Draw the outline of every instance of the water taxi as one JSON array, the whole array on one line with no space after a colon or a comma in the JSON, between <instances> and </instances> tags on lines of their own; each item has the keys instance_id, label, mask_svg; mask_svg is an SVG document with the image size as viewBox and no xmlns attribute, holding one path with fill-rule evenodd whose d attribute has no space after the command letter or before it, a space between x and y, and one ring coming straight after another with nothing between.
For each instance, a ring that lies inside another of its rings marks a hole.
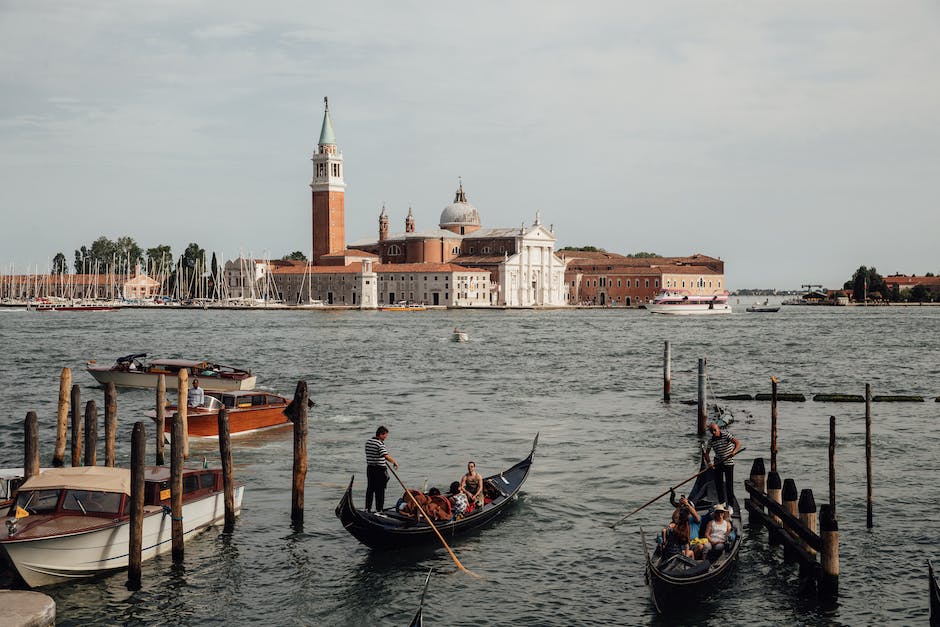
<instances>
[{"instance_id":1,"label":"water taxi","mask_svg":"<svg viewBox=\"0 0 940 627\"><path fill-rule=\"evenodd\" d=\"M424 305L416 303L410 303L406 301L400 301L393 304L379 307L380 311L424 311L427 309Z\"/></svg>"},{"instance_id":2,"label":"water taxi","mask_svg":"<svg viewBox=\"0 0 940 627\"><path fill-rule=\"evenodd\" d=\"M144 362L147 354L141 353L119 357L112 366L99 365L92 359L87 363L86 369L101 385L112 381L116 386L138 388L155 388L160 374L165 374L166 389L177 389L177 374L182 370L186 370L190 379L198 377L201 387L207 391L251 390L255 388L258 379L250 371L205 361L178 359L157 359Z\"/></svg>"},{"instance_id":3,"label":"water taxi","mask_svg":"<svg viewBox=\"0 0 940 627\"><path fill-rule=\"evenodd\" d=\"M672 290L663 290L657 295L652 303L646 305L646 309L652 313L674 315L701 315L728 314L732 313L732 308L728 302L729 292L720 292L708 295L693 294L685 290Z\"/></svg>"},{"instance_id":4,"label":"water taxi","mask_svg":"<svg viewBox=\"0 0 940 627\"><path fill-rule=\"evenodd\" d=\"M282 426L291 422L284 412L290 400L284 397L267 392L257 391L233 391L229 392L210 392L206 394L204 403L200 406L187 408L187 428L189 437L218 438L218 413L224 406L228 413L230 434L234 436ZM164 431L168 438L172 432L172 417L179 407L175 405L167 405ZM151 417L155 417L155 412L151 411L146 414Z\"/></svg>"},{"instance_id":5,"label":"water taxi","mask_svg":"<svg viewBox=\"0 0 940 627\"><path fill-rule=\"evenodd\" d=\"M23 483L0 535L0 546L26 584L32 587L51 585L122 569L128 567L130 487L130 469L93 466L49 469ZM183 469L183 531L185 540L191 539L199 531L224 520L224 498L221 469ZM172 538L170 506L170 468L165 466L146 468L143 528L142 561L172 551ZM235 484L234 503L236 513L240 510L244 486Z\"/></svg>"}]
</instances>

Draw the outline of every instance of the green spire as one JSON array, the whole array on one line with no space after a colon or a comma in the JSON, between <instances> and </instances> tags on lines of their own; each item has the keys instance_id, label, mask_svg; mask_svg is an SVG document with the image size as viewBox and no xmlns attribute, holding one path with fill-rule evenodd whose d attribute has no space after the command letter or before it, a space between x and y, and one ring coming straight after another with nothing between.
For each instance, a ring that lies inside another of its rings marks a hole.
<instances>
[{"instance_id":1,"label":"green spire","mask_svg":"<svg viewBox=\"0 0 940 627\"><path fill-rule=\"evenodd\" d=\"M331 117L329 112L328 103L328 98L324 96L325 111L319 141L319 145L336 145L336 141Z\"/></svg>"}]
</instances>

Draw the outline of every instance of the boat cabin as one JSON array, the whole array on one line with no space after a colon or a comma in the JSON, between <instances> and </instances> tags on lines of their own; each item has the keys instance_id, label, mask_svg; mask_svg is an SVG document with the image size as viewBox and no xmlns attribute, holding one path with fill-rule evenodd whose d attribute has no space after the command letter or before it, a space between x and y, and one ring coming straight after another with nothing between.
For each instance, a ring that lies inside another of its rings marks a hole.
<instances>
[{"instance_id":1,"label":"boat cabin","mask_svg":"<svg viewBox=\"0 0 940 627\"><path fill-rule=\"evenodd\" d=\"M206 393L203 407L212 410L217 410L223 407L230 409L241 409L248 408L286 405L288 401L283 397L273 394L250 390L244 391L218 392L214 391Z\"/></svg>"}]
</instances>

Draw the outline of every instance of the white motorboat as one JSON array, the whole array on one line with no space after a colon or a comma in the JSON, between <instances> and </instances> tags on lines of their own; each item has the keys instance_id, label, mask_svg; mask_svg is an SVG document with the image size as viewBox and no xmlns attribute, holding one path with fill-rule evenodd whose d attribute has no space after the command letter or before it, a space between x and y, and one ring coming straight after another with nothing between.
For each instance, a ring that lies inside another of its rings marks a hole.
<instances>
[{"instance_id":1,"label":"white motorboat","mask_svg":"<svg viewBox=\"0 0 940 627\"><path fill-rule=\"evenodd\" d=\"M116 386L139 388L156 388L160 373L165 375L166 389L177 389L177 374L182 370L186 370L190 380L197 377L202 388L207 391L254 390L258 379L250 371L222 365L211 362L179 359L157 359L147 362L141 361L148 355L141 353L121 357L111 366L97 364L93 359L88 362L86 369L101 385L112 381Z\"/></svg>"},{"instance_id":2,"label":"white motorboat","mask_svg":"<svg viewBox=\"0 0 940 627\"><path fill-rule=\"evenodd\" d=\"M459 330L459 329L455 328L452 337L452 341L457 342L469 342L469 335L465 332Z\"/></svg>"},{"instance_id":3,"label":"white motorboat","mask_svg":"<svg viewBox=\"0 0 940 627\"><path fill-rule=\"evenodd\" d=\"M20 488L4 529L0 530L0 546L24 581L31 587L51 585L122 569L128 567L129 531L130 473L128 469L91 466L49 469L27 480ZM183 480L183 538L188 541L199 531L224 520L224 499L220 469L184 469ZM171 470L167 467L159 466L146 469L142 551L142 561L172 550L169 482ZM236 484L234 495L235 512L240 510L244 487Z\"/></svg>"},{"instance_id":4,"label":"white motorboat","mask_svg":"<svg viewBox=\"0 0 940 627\"><path fill-rule=\"evenodd\" d=\"M653 313L673 315L703 315L726 314L732 313L732 308L728 302L729 292L719 292L708 295L694 294L684 290L677 290L673 289L663 291L658 294L652 303L646 305L647 310Z\"/></svg>"},{"instance_id":5,"label":"white motorboat","mask_svg":"<svg viewBox=\"0 0 940 627\"><path fill-rule=\"evenodd\" d=\"M747 307L746 311L750 313L774 313L780 311L780 306L769 306L769 299L766 299L763 304L756 302L752 305Z\"/></svg>"}]
</instances>

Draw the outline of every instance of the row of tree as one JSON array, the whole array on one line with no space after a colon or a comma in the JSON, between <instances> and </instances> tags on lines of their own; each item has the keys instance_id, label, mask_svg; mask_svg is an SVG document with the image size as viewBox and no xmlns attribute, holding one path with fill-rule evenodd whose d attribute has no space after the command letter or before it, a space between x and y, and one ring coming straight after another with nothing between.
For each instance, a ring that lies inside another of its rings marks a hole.
<instances>
[{"instance_id":1,"label":"row of tree","mask_svg":"<svg viewBox=\"0 0 940 627\"><path fill-rule=\"evenodd\" d=\"M885 300L893 302L931 302L932 294L929 288L921 283L910 288L901 288L896 284L889 288L884 277L877 272L876 268L872 267L861 266L856 270L851 279L845 282L843 289L852 291L854 301L858 302L881 301ZM928 272L923 276L932 277L933 273Z\"/></svg>"}]
</instances>

